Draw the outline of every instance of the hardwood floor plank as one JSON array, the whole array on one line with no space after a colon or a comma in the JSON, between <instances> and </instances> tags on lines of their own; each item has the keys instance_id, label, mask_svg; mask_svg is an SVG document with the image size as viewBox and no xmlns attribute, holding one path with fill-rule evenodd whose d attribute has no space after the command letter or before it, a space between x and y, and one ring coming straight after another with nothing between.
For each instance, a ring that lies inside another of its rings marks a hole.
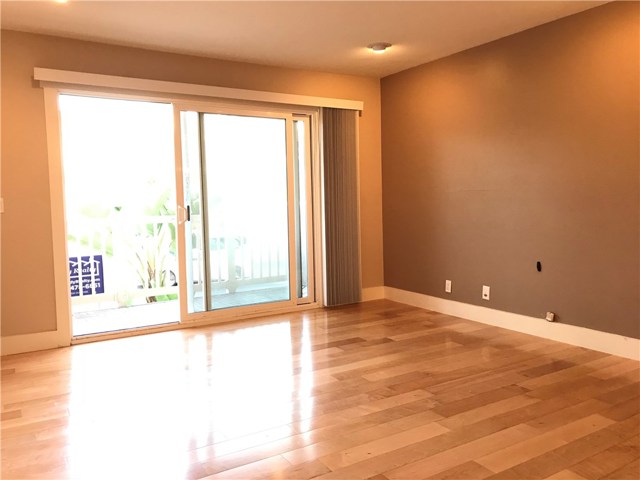
<instances>
[{"instance_id":1,"label":"hardwood floor plank","mask_svg":"<svg viewBox=\"0 0 640 480\"><path fill-rule=\"evenodd\" d=\"M523 425L518 425L483 437L478 439L446 450L439 453L383 473L391 480L410 479L419 479L426 478L475 459L495 450L504 448L516 442L526 439L531 433L531 428Z\"/></svg>"},{"instance_id":2,"label":"hardwood floor plank","mask_svg":"<svg viewBox=\"0 0 640 480\"><path fill-rule=\"evenodd\" d=\"M473 461L469 461L429 477L430 480L455 480L468 479L481 480L493 474L492 471Z\"/></svg>"},{"instance_id":3,"label":"hardwood floor plank","mask_svg":"<svg viewBox=\"0 0 640 480\"><path fill-rule=\"evenodd\" d=\"M640 382L625 385L619 388L600 395L596 399L612 404L615 404L638 397L640 396Z\"/></svg>"},{"instance_id":4,"label":"hardwood floor plank","mask_svg":"<svg viewBox=\"0 0 640 480\"><path fill-rule=\"evenodd\" d=\"M638 412L638 405L640 405L640 396L638 396L612 406L602 412L602 415L617 421L622 421L634 415Z\"/></svg>"},{"instance_id":5,"label":"hardwood floor plank","mask_svg":"<svg viewBox=\"0 0 640 480\"><path fill-rule=\"evenodd\" d=\"M397 406L361 417L362 421L357 421L357 417L349 421L343 422L339 425L307 432L299 436L305 440L296 447L289 449L282 455L294 465L312 461L322 456L380 438L413 428L417 424L428 424L442 418L430 410L425 410L424 405L419 406L417 414L411 407L414 403Z\"/></svg>"},{"instance_id":6,"label":"hardwood floor plank","mask_svg":"<svg viewBox=\"0 0 640 480\"><path fill-rule=\"evenodd\" d=\"M330 471L323 463L318 460L313 461L298 465L294 465L290 467L283 469L276 478L280 478L300 480L309 480L330 472Z\"/></svg>"},{"instance_id":7,"label":"hardwood floor plank","mask_svg":"<svg viewBox=\"0 0 640 480\"><path fill-rule=\"evenodd\" d=\"M610 425L615 422L596 414L559 427L547 432L506 447L496 452L474 459L477 463L497 473L508 469L547 452L555 450L559 447Z\"/></svg>"},{"instance_id":8,"label":"hardwood floor plank","mask_svg":"<svg viewBox=\"0 0 640 480\"><path fill-rule=\"evenodd\" d=\"M437 423L431 423L408 430L402 432L389 435L366 443L362 443L355 447L321 457L321 462L334 471L338 469L367 459L391 451L397 450L403 447L440 435L449 431Z\"/></svg>"},{"instance_id":9,"label":"hardwood floor plank","mask_svg":"<svg viewBox=\"0 0 640 480\"><path fill-rule=\"evenodd\" d=\"M609 408L609 404L597 400L591 399L580 403L574 404L550 413L539 417L526 423L539 429L544 432L557 428L590 415L603 412Z\"/></svg>"},{"instance_id":10,"label":"hardwood floor plank","mask_svg":"<svg viewBox=\"0 0 640 480\"><path fill-rule=\"evenodd\" d=\"M545 478L545 480L587 480L586 478L570 470L563 470L550 476Z\"/></svg>"},{"instance_id":11,"label":"hardwood floor plank","mask_svg":"<svg viewBox=\"0 0 640 480\"><path fill-rule=\"evenodd\" d=\"M511 411L539 402L538 399L532 398L525 394L518 395L477 407L452 416L438 422L444 426L451 429L460 429L470 424L496 416L496 415Z\"/></svg>"},{"instance_id":12,"label":"hardwood floor plank","mask_svg":"<svg viewBox=\"0 0 640 480\"><path fill-rule=\"evenodd\" d=\"M540 376L535 376L530 379L520 383L520 385L531 390L546 386L551 385L569 378L591 374L597 371L597 362L594 366L593 360L599 360L607 357L605 353L588 351L582 352L578 355L571 357L573 365L566 368L562 368Z\"/></svg>"},{"instance_id":13,"label":"hardwood floor plank","mask_svg":"<svg viewBox=\"0 0 640 480\"><path fill-rule=\"evenodd\" d=\"M0 421L4 422L10 420L14 419L18 419L22 417L22 411L20 410L12 410L10 411L2 412L0 415ZM4 428L4 423L2 425Z\"/></svg>"},{"instance_id":14,"label":"hardwood floor plank","mask_svg":"<svg viewBox=\"0 0 640 480\"><path fill-rule=\"evenodd\" d=\"M640 434L613 446L572 466L570 470L589 480L597 480L623 468L635 460L640 457ZM639 469L637 478L640 478L640 471Z\"/></svg>"},{"instance_id":15,"label":"hardwood floor plank","mask_svg":"<svg viewBox=\"0 0 640 480\"><path fill-rule=\"evenodd\" d=\"M521 395L529 391L523 387L516 385L509 385L477 394L463 399L447 403L444 403L441 396L436 396L436 400L443 405L434 407L435 412L445 417L449 417L485 406L487 404Z\"/></svg>"},{"instance_id":16,"label":"hardwood floor plank","mask_svg":"<svg viewBox=\"0 0 640 480\"><path fill-rule=\"evenodd\" d=\"M601 478L608 480L637 480L640 475L640 460L636 459L623 467Z\"/></svg>"},{"instance_id":17,"label":"hardwood floor plank","mask_svg":"<svg viewBox=\"0 0 640 480\"><path fill-rule=\"evenodd\" d=\"M503 471L489 478L493 479L526 478L545 478L570 467L588 458L597 455L620 442L631 438L638 433L637 418L632 418L620 423L615 423L557 448L553 451L538 456L509 469Z\"/></svg>"},{"instance_id":18,"label":"hardwood floor plank","mask_svg":"<svg viewBox=\"0 0 640 480\"><path fill-rule=\"evenodd\" d=\"M271 478L280 476L280 472L289 468L290 464L282 457L278 455L266 459L250 463L237 468L229 469L219 473L208 475L202 478L209 480L215 480L222 479L229 480L233 479L238 480L255 479L255 480Z\"/></svg>"},{"instance_id":19,"label":"hardwood floor plank","mask_svg":"<svg viewBox=\"0 0 640 480\"><path fill-rule=\"evenodd\" d=\"M630 378L638 381L638 377L640 374L637 363L631 360L625 359L620 364L616 364L599 370L591 375L600 378L607 378L620 375L629 374Z\"/></svg>"}]
</instances>

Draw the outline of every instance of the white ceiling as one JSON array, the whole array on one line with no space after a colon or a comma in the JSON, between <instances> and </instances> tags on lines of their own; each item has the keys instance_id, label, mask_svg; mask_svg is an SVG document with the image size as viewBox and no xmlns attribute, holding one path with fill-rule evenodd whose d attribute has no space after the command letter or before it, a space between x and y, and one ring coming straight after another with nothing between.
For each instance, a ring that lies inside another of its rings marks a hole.
<instances>
[{"instance_id":1,"label":"white ceiling","mask_svg":"<svg viewBox=\"0 0 640 480\"><path fill-rule=\"evenodd\" d=\"M261 64L381 77L572 14L606 3L602 1L439 1L350 1L257 1L86 1L70 0L66 5L48 1L2 1L0 14L2 29L41 33L122 45ZM375 41L389 41L394 45L385 55L375 55L364 47Z\"/></svg>"}]
</instances>

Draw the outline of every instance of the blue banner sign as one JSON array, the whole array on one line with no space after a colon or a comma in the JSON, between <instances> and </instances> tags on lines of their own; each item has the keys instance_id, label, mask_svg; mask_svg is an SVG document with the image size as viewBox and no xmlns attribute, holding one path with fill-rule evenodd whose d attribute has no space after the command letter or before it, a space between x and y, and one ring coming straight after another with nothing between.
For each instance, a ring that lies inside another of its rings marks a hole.
<instances>
[{"instance_id":1,"label":"blue banner sign","mask_svg":"<svg viewBox=\"0 0 640 480\"><path fill-rule=\"evenodd\" d=\"M91 256L81 256L78 262L78 257L69 257L69 267L71 296L73 297L104 293L104 272L102 255L93 255Z\"/></svg>"},{"instance_id":2,"label":"blue banner sign","mask_svg":"<svg viewBox=\"0 0 640 480\"><path fill-rule=\"evenodd\" d=\"M71 296L76 297L80 295L79 287L80 281L79 270L78 257L70 257L69 260L70 284Z\"/></svg>"}]
</instances>

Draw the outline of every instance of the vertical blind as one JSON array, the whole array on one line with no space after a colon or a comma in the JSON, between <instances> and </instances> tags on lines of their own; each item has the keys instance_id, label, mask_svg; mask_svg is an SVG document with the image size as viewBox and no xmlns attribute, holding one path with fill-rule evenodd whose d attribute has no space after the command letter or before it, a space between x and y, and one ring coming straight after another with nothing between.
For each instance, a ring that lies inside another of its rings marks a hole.
<instances>
[{"instance_id":1,"label":"vertical blind","mask_svg":"<svg viewBox=\"0 0 640 480\"><path fill-rule=\"evenodd\" d=\"M354 303L361 301L361 280L357 159L357 112L348 110L323 108L322 120L324 165L325 249L325 305L332 306Z\"/></svg>"}]
</instances>

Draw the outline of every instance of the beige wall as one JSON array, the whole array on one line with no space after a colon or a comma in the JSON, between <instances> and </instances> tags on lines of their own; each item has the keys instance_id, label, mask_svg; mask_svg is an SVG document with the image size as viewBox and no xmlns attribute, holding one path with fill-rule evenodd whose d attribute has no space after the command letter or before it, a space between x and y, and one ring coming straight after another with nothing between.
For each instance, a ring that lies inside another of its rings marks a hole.
<instances>
[{"instance_id":1,"label":"beige wall","mask_svg":"<svg viewBox=\"0 0 640 480\"><path fill-rule=\"evenodd\" d=\"M269 67L201 58L7 31L2 31L1 43L2 65L2 194L6 202L2 228L2 336L56 330L51 240L52 242L43 92L32 80L34 67L40 67L277 92L360 100L364 101L365 110L360 123L361 221L362 237L363 287L383 285L380 132L380 87L377 79Z\"/></svg>"},{"instance_id":2,"label":"beige wall","mask_svg":"<svg viewBox=\"0 0 640 480\"><path fill-rule=\"evenodd\" d=\"M382 79L384 261L386 286L542 318L548 309L557 313L560 322L640 338L639 134L640 130L639 3L614 2ZM481 301L481 285L491 285L491 301ZM453 294L444 294L445 279L453 280ZM535 271L537 260L542 261L542 272Z\"/></svg>"}]
</instances>

